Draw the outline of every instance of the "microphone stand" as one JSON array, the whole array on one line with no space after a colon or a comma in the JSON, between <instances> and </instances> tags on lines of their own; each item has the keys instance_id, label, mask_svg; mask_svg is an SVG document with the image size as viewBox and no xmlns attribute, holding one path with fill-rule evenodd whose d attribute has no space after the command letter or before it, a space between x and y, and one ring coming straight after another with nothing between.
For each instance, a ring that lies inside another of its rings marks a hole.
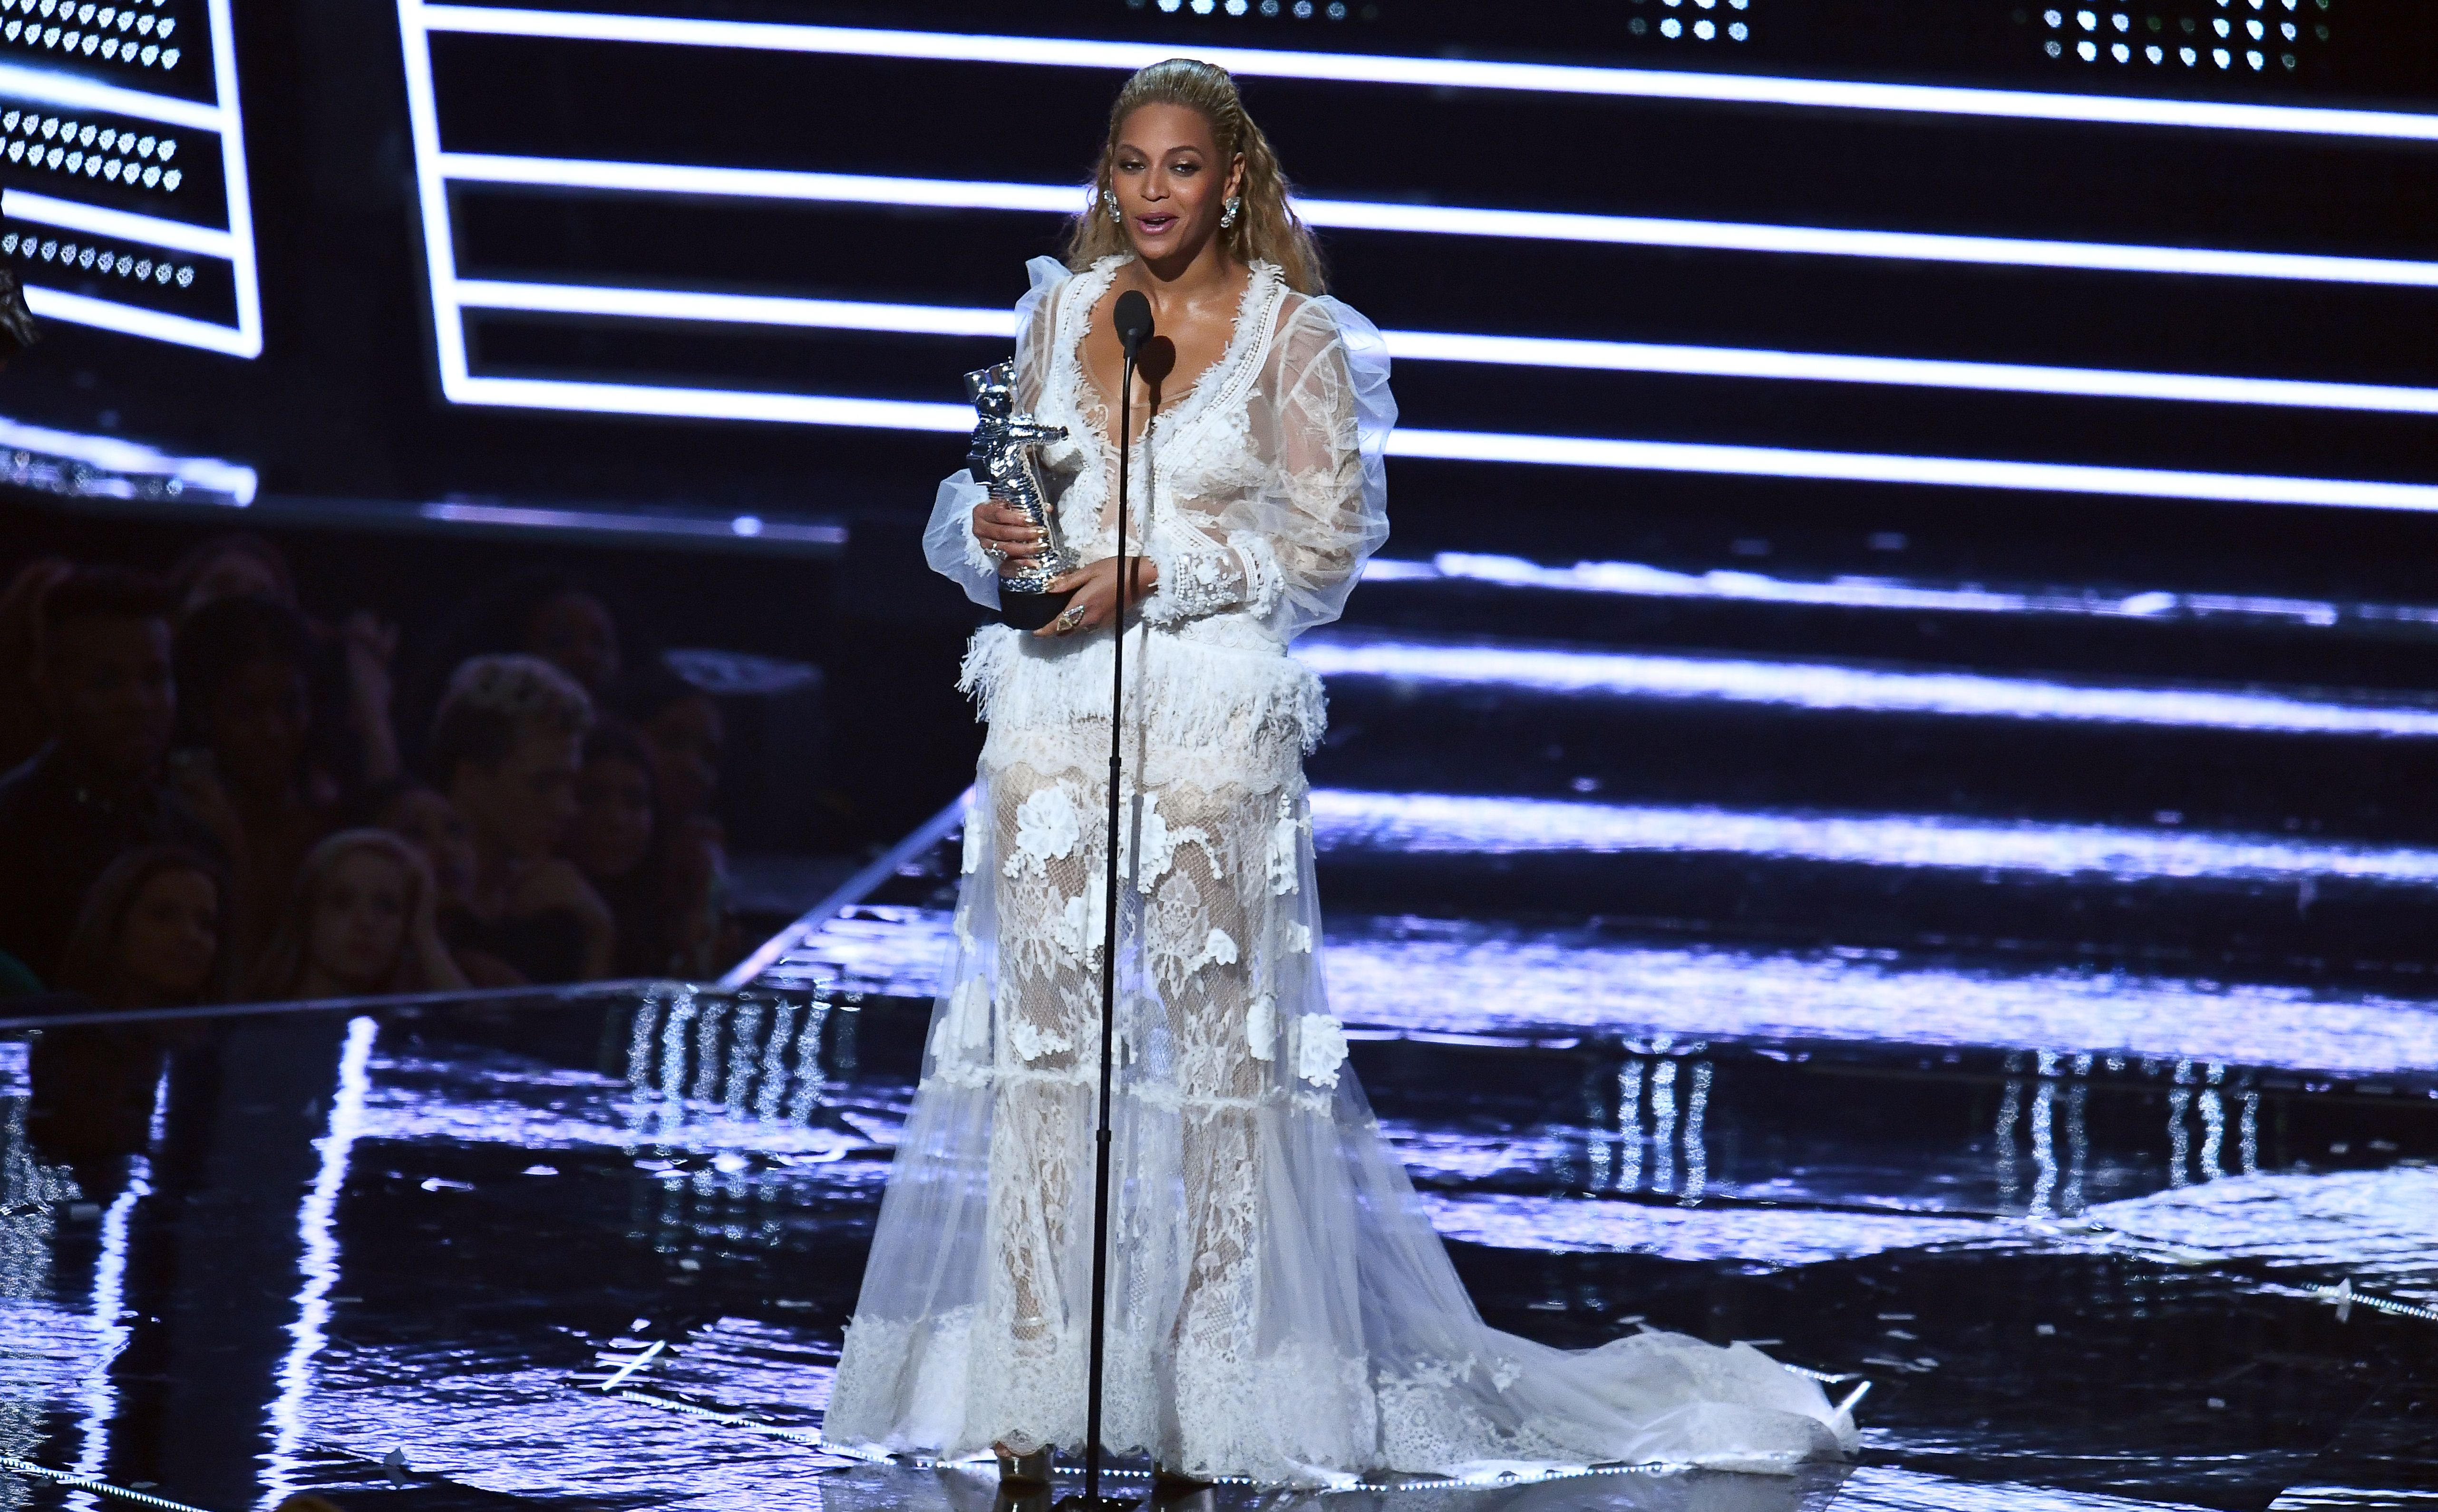
<instances>
[{"instance_id":1,"label":"microphone stand","mask_svg":"<svg viewBox=\"0 0 2438 1512\"><path fill-rule=\"evenodd\" d=\"M1140 342L1151 332L1146 300L1131 290L1120 297L1117 327L1124 347L1121 389L1120 467L1117 501L1117 610L1114 622L1110 757L1108 765L1104 958L1102 972L1102 1015L1096 1140L1096 1190L1091 1308L1088 1346L1088 1385L1085 1492L1079 1507L1085 1512L1100 1512L1105 1505L1100 1495L1112 1144L1111 1099L1120 884L1119 847L1122 738L1123 645L1132 575L1126 554L1130 475L1132 383ZM1146 306L1140 323L1123 318L1127 301Z\"/></svg>"}]
</instances>

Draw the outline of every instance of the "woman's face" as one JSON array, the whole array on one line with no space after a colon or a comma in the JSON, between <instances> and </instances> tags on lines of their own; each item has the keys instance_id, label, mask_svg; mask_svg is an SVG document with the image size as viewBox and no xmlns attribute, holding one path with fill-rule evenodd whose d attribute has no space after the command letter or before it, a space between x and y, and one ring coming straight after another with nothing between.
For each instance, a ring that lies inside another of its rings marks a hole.
<instances>
[{"instance_id":1,"label":"woman's face","mask_svg":"<svg viewBox=\"0 0 2438 1512\"><path fill-rule=\"evenodd\" d=\"M1121 122L1112 166L1112 181L1129 243L1146 262L1190 256L1216 234L1224 203L1241 177L1241 160L1233 163L1221 159L1210 124L1200 113L1181 105L1155 104L1139 107Z\"/></svg>"},{"instance_id":2,"label":"woman's face","mask_svg":"<svg viewBox=\"0 0 2438 1512\"><path fill-rule=\"evenodd\" d=\"M155 1007L196 1002L210 978L220 947L220 897L216 883L203 872L174 868L154 873L140 886L130 905L117 943L122 979L135 1004Z\"/></svg>"},{"instance_id":3,"label":"woman's face","mask_svg":"<svg viewBox=\"0 0 2438 1512\"><path fill-rule=\"evenodd\" d=\"M613 881L630 873L646 856L653 837L650 775L631 762L611 757L586 765L577 785L578 814L565 845L570 859L596 881Z\"/></svg>"},{"instance_id":4,"label":"woman's face","mask_svg":"<svg viewBox=\"0 0 2438 1512\"><path fill-rule=\"evenodd\" d=\"M615 624L607 607L591 594L570 589L544 600L530 610L524 623L522 651L552 662L597 696L616 681L621 670L621 654Z\"/></svg>"},{"instance_id":5,"label":"woman's face","mask_svg":"<svg viewBox=\"0 0 2438 1512\"><path fill-rule=\"evenodd\" d=\"M310 699L303 668L281 658L260 658L242 666L220 691L210 711L211 746L220 773L235 787L257 794L281 793L296 781L306 745Z\"/></svg>"},{"instance_id":6,"label":"woman's face","mask_svg":"<svg viewBox=\"0 0 2438 1512\"><path fill-rule=\"evenodd\" d=\"M314 896L307 953L310 964L324 976L353 992L379 992L393 973L407 932L410 884L405 870L394 858L368 848L344 853L328 870Z\"/></svg>"},{"instance_id":7,"label":"woman's face","mask_svg":"<svg viewBox=\"0 0 2438 1512\"><path fill-rule=\"evenodd\" d=\"M707 694L698 693L668 704L646 722L643 731L653 747L669 809L675 815L690 817L709 812L717 795L720 759L724 746L724 725L716 704Z\"/></svg>"},{"instance_id":8,"label":"woman's face","mask_svg":"<svg viewBox=\"0 0 2438 1512\"><path fill-rule=\"evenodd\" d=\"M430 869L439 898L462 902L469 893L478 864L471 825L447 798L429 788L413 787L398 797L384 817L382 825L420 852Z\"/></svg>"}]
</instances>

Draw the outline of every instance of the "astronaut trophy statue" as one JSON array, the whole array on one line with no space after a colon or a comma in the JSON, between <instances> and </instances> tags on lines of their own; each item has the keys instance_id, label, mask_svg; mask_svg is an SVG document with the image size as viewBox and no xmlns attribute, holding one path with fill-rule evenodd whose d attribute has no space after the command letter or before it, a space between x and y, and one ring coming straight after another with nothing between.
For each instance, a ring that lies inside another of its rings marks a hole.
<instances>
[{"instance_id":1,"label":"astronaut trophy statue","mask_svg":"<svg viewBox=\"0 0 2438 1512\"><path fill-rule=\"evenodd\" d=\"M1072 592L1051 592L1049 583L1077 568L1071 553L1060 543L1039 467L1038 449L1042 444L1063 440L1069 433L1065 427L1047 425L1015 411L1014 363L1004 362L965 375L966 389L979 415L966 460L973 478L986 486L994 499L1020 509L1030 523L1044 532L1047 548L1014 572L999 576L1001 613L1007 624L1019 630L1039 629L1062 610Z\"/></svg>"}]
</instances>

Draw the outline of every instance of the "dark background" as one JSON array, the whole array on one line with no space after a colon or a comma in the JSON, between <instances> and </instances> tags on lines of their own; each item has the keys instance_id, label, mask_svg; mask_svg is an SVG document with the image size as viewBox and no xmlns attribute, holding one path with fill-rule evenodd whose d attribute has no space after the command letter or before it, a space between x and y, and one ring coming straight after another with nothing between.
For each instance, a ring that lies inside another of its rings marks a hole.
<instances>
[{"instance_id":1,"label":"dark background","mask_svg":"<svg viewBox=\"0 0 2438 1512\"><path fill-rule=\"evenodd\" d=\"M64 325L0 378L0 414L246 461L263 476L257 519L298 556L314 608L378 606L420 636L478 583L537 561L580 567L630 597L661 640L814 660L829 675L835 737L820 771L826 818L781 848L858 843L893 834L956 790L978 735L946 684L970 608L921 568L913 537L962 444L950 435L450 406L439 399L396 11L386 5L237 0L237 33L267 346L250 362ZM1244 90L1304 192L1320 197L2424 259L2438 255L2438 144L1254 79ZM2438 386L2438 290L1330 232L1335 290L1384 326ZM1393 556L1446 550L2004 584L2413 600L2424 596L2438 522L2416 515L1401 460L1393 465ZM2252 72L2079 63L2036 7L1984 0L1762 0L1740 11L1598 0L1500 6L1379 0L1337 20L1192 15L1114 0L1027 4L661 4L584 9L849 25L1509 59L2426 111L2438 9L2414 0L2129 5L2135 42L2224 15L2302 22L2294 67ZM432 48L449 149L1058 184L1085 174L1116 74L441 35ZM2412 482L2438 473L2432 417L1406 362L1396 381L1405 422L1423 426ZM459 186L452 203L462 275L1003 307L1060 233L1056 217ZM999 343L477 312L467 329L475 372L947 400ZM845 522L843 556L696 547L662 536L367 530L353 501L410 508L441 499ZM0 571L39 549L163 561L232 517L102 511L22 496L1 504ZM1654 24L1666 16L1747 19L1750 42L1663 40Z\"/></svg>"}]
</instances>

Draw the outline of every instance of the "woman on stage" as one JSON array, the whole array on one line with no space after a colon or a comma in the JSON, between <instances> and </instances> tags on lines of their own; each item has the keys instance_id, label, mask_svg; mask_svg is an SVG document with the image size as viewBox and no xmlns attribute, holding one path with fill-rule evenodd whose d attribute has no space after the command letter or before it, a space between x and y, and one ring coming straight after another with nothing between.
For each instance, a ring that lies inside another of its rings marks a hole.
<instances>
[{"instance_id":1,"label":"woman on stage","mask_svg":"<svg viewBox=\"0 0 2438 1512\"><path fill-rule=\"evenodd\" d=\"M1852 1430L1815 1386L1755 1352L1652 1331L1577 1353L1539 1345L1482 1323L1346 1064L1346 1034L1326 1005L1303 758L1323 732L1322 690L1287 646L1302 631L1334 618L1386 530L1383 447L1394 415L1380 332L1321 290L1320 265L1272 150L1222 69L1175 59L1135 74L1115 101L1089 208L1071 229L1065 264L1038 258L1018 313L1017 407L1069 432L1043 454L1061 542L1084 566L1053 586L1074 598L1045 630L982 629L963 672L990 726L966 831L955 953L829 1404L824 1438L848 1450L963 1458L995 1450L1010 1478L1041 1479L1051 1448L1085 1448L1113 620L1122 566L1140 615L1127 636L1105 1449L1151 1455L1171 1475L1325 1486L1370 1471L1440 1472L1652 1460L1771 1471L1838 1453ZM926 542L930 562L983 604L1043 543L963 472L944 483ZM1125 290L1147 295L1157 325L1137 378L1128 557L1116 557L1120 346L1111 310Z\"/></svg>"}]
</instances>

